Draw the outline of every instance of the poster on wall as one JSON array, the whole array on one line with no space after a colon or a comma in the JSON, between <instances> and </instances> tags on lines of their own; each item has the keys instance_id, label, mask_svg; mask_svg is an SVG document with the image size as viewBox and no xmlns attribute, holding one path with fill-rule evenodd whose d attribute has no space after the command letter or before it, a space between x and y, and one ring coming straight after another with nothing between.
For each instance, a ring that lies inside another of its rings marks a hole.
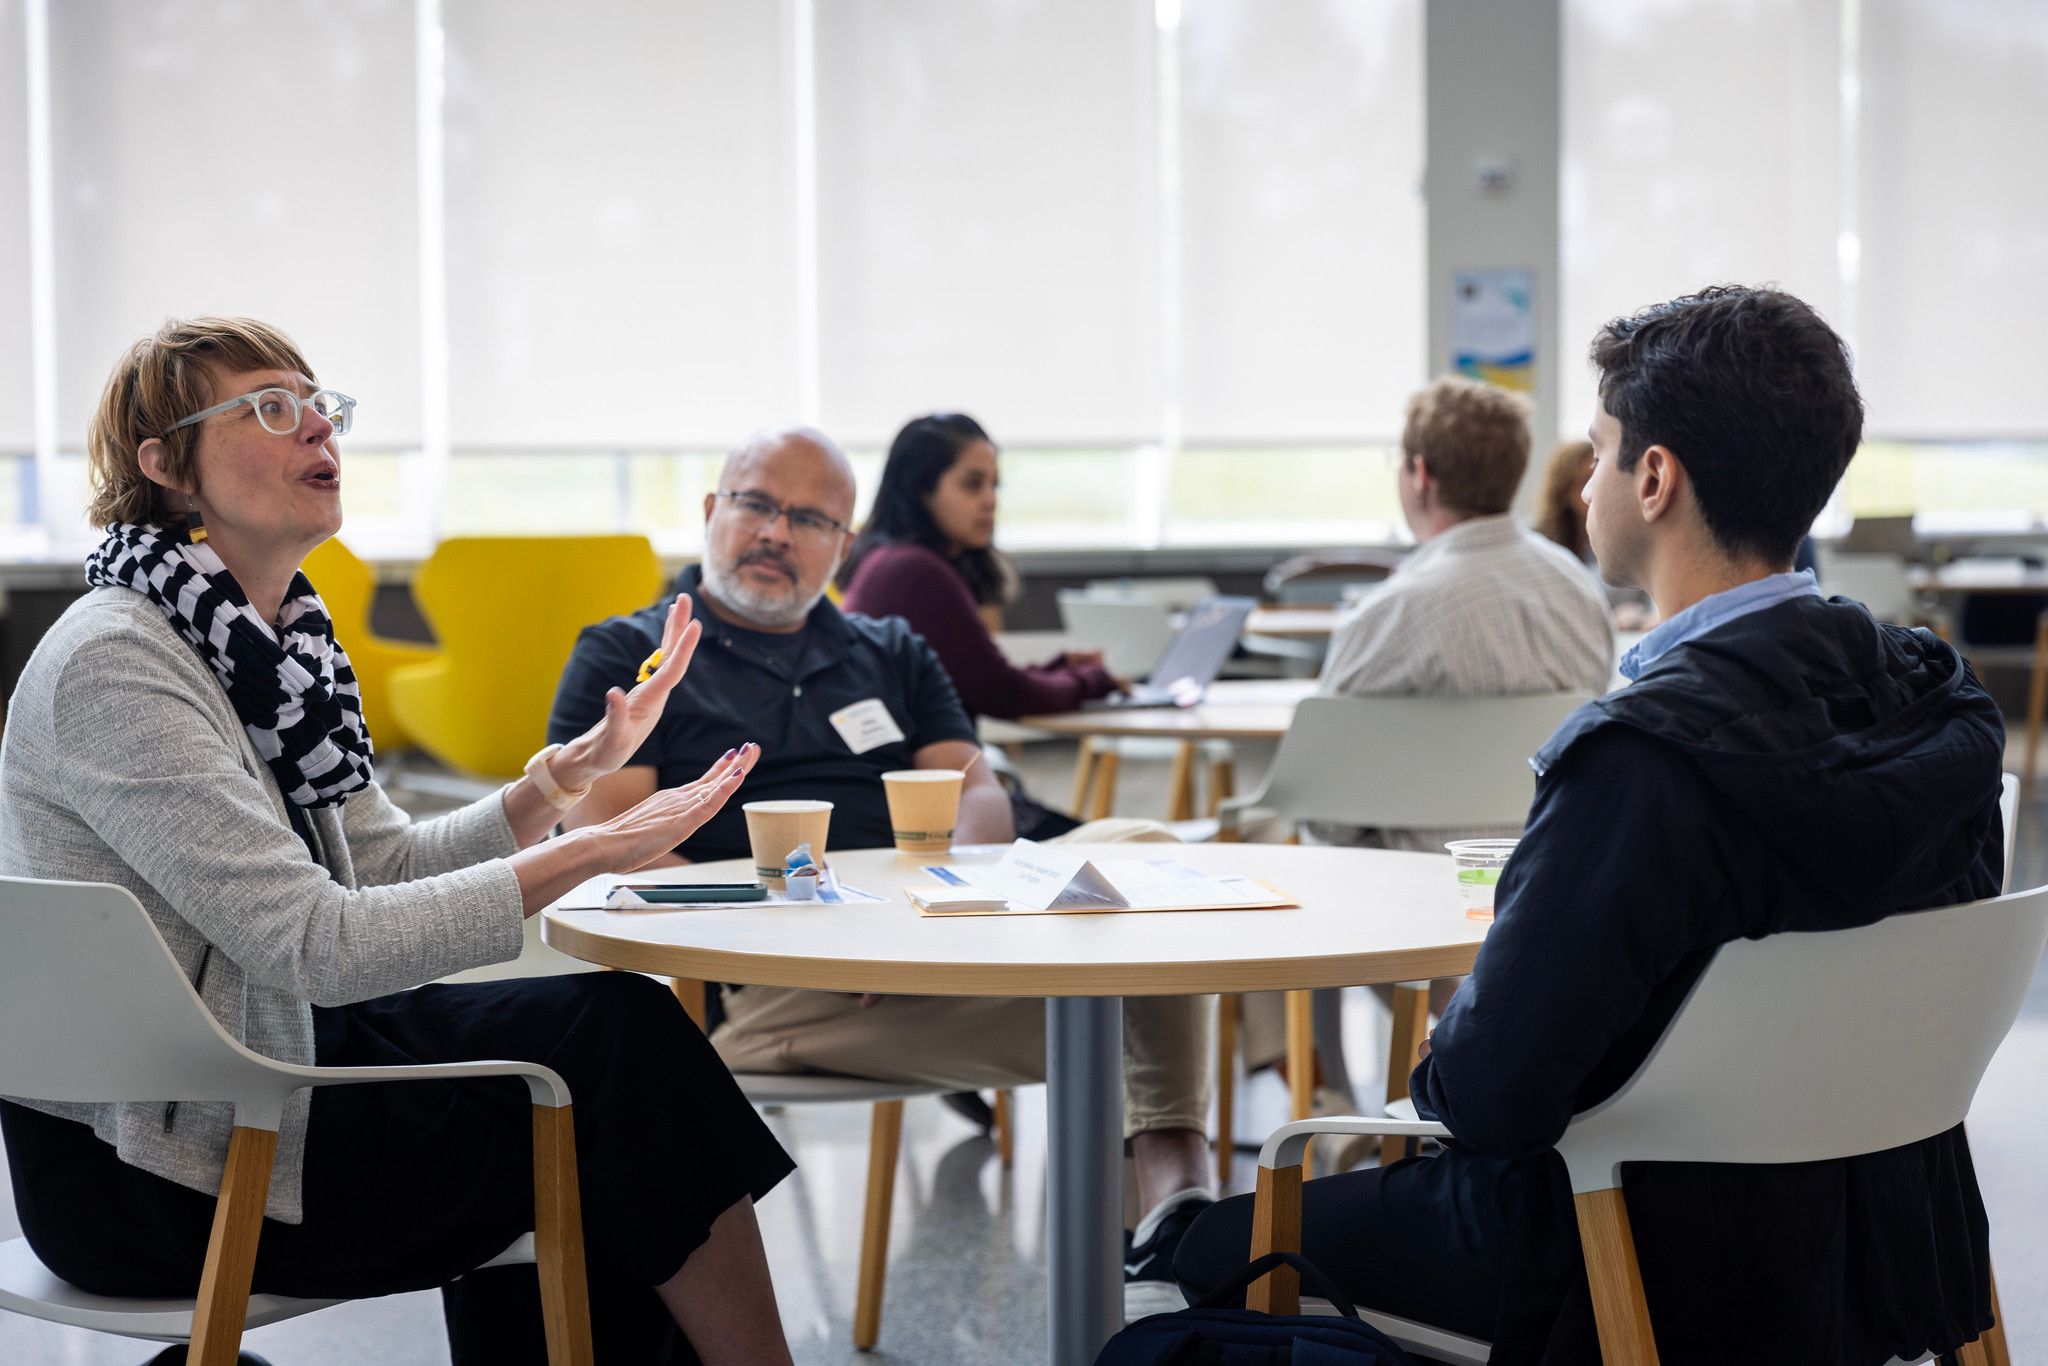
<instances>
[{"instance_id":1,"label":"poster on wall","mask_svg":"<svg viewBox=\"0 0 2048 1366\"><path fill-rule=\"evenodd\" d=\"M1488 268L1454 272L1451 318L1452 367L1455 373L1517 392L1532 393L1535 386L1535 271L1527 268Z\"/></svg>"}]
</instances>

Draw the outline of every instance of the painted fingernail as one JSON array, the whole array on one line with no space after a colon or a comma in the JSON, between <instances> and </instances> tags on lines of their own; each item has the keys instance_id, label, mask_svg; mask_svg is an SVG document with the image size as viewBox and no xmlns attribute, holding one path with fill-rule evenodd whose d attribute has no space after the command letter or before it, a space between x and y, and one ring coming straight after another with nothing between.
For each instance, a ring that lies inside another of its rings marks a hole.
<instances>
[{"instance_id":1,"label":"painted fingernail","mask_svg":"<svg viewBox=\"0 0 2048 1366\"><path fill-rule=\"evenodd\" d=\"M738 750L729 748L718 762L723 763L729 761L736 757Z\"/></svg>"}]
</instances>

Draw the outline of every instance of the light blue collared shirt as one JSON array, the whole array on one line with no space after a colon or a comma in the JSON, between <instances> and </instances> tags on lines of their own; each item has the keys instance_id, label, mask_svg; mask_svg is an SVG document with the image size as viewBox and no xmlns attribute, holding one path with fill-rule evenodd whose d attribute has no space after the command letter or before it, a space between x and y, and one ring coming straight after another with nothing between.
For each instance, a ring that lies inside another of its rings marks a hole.
<instances>
[{"instance_id":1,"label":"light blue collared shirt","mask_svg":"<svg viewBox=\"0 0 2048 1366\"><path fill-rule=\"evenodd\" d=\"M1684 609L1650 631L1624 654L1617 668L1630 682L1638 679L1645 668L1672 649L1730 621L1802 596L1820 596L1817 581L1812 571L1795 571L1771 575L1710 595Z\"/></svg>"}]
</instances>

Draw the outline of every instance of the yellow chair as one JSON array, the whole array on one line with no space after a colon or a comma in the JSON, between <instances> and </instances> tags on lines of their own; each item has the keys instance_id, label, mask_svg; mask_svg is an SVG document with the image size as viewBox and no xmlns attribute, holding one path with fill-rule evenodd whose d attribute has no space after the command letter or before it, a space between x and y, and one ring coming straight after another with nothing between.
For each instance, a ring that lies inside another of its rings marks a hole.
<instances>
[{"instance_id":1,"label":"yellow chair","mask_svg":"<svg viewBox=\"0 0 2048 1366\"><path fill-rule=\"evenodd\" d=\"M650 604L664 586L661 566L650 543L642 535L456 538L440 543L413 583L415 596L441 647L436 661L397 670L390 679L390 702L399 722L422 750L455 769L492 778L514 778L545 741L546 723L561 674L582 627Z\"/></svg>"},{"instance_id":2,"label":"yellow chair","mask_svg":"<svg viewBox=\"0 0 2048 1366\"><path fill-rule=\"evenodd\" d=\"M370 621L375 585L372 569L338 539L329 539L306 559L303 570L326 606L338 641L348 656L358 682L366 725L380 755L408 747L413 743L392 712L389 699L389 678L394 669L429 662L436 656L432 646L376 635Z\"/></svg>"}]
</instances>

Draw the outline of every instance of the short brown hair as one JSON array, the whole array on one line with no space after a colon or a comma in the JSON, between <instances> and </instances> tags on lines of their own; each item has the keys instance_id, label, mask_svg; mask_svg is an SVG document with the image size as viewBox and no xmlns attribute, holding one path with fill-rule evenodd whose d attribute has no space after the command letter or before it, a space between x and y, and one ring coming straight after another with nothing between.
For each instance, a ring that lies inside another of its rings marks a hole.
<instances>
[{"instance_id":1,"label":"short brown hair","mask_svg":"<svg viewBox=\"0 0 2048 1366\"><path fill-rule=\"evenodd\" d=\"M1529 403L1524 397L1484 383L1448 376L1439 378L1414 395L1409 402L1402 442L1405 457L1424 459L1445 506L1468 515L1488 515L1509 512L1528 463L1530 446Z\"/></svg>"},{"instance_id":2,"label":"short brown hair","mask_svg":"<svg viewBox=\"0 0 2048 1366\"><path fill-rule=\"evenodd\" d=\"M157 332L134 343L113 369L87 430L88 475L92 494L89 514L92 524L182 522L182 509L172 509L162 488L141 470L138 448L153 437L165 444L167 472L176 480L191 481L199 430L196 425L172 430L174 423L214 403L212 371L285 370L316 378L294 342L279 329L250 318L208 316L167 320Z\"/></svg>"}]
</instances>

